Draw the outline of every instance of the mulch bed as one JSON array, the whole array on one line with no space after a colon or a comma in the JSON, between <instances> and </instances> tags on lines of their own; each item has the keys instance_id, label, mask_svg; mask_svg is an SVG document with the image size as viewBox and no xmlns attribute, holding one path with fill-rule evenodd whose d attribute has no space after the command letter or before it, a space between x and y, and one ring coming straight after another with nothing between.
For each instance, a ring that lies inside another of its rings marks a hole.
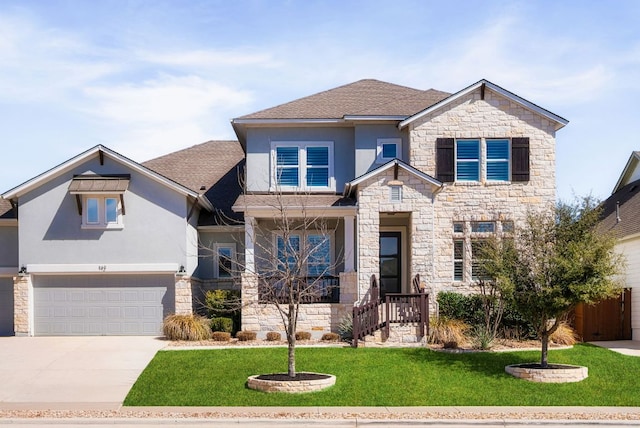
<instances>
[{"instance_id":1,"label":"mulch bed","mask_svg":"<svg viewBox=\"0 0 640 428\"><path fill-rule=\"evenodd\" d=\"M296 373L296 377L291 377L285 373L279 373L259 375L257 379L261 380L286 382L287 381L303 381L320 380L327 379L331 376L328 375L315 373Z\"/></svg>"}]
</instances>

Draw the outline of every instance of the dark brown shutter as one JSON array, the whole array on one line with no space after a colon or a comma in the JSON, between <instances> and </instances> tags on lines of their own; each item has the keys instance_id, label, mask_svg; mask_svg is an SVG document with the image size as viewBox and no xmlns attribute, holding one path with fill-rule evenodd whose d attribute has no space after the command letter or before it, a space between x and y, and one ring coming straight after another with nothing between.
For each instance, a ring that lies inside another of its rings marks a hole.
<instances>
[{"instance_id":1,"label":"dark brown shutter","mask_svg":"<svg viewBox=\"0 0 640 428\"><path fill-rule=\"evenodd\" d=\"M519 138L512 138L512 176L511 180L514 182L525 182L530 180L529 151L529 137L521 137Z\"/></svg>"},{"instance_id":2,"label":"dark brown shutter","mask_svg":"<svg viewBox=\"0 0 640 428\"><path fill-rule=\"evenodd\" d=\"M440 182L453 182L455 177L454 172L454 138L437 138L436 143L436 177Z\"/></svg>"}]
</instances>

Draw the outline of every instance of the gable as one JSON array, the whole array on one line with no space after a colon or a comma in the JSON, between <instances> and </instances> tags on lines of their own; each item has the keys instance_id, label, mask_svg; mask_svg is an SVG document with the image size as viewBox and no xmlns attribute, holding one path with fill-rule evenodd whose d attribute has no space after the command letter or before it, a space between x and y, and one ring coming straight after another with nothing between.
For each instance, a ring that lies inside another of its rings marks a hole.
<instances>
[{"instance_id":1,"label":"gable","mask_svg":"<svg viewBox=\"0 0 640 428\"><path fill-rule=\"evenodd\" d=\"M623 187L630 183L640 179L640 151L634 151L631 155L616 184L613 190L613 194L619 190Z\"/></svg>"},{"instance_id":2,"label":"gable","mask_svg":"<svg viewBox=\"0 0 640 428\"><path fill-rule=\"evenodd\" d=\"M347 196L360 184L372 178L382 174L392 169L394 174L394 179L397 179L399 170L402 170L411 176L415 177L429 185L433 191L435 191L443 186L442 182L403 162L398 159L394 159L379 167L364 174L349 182L345 186L344 195Z\"/></svg>"},{"instance_id":3,"label":"gable","mask_svg":"<svg viewBox=\"0 0 640 428\"><path fill-rule=\"evenodd\" d=\"M558 130L566 125L569 121L535 104L484 79L432 105L404 120L399 125L400 129L415 123L426 116L436 117L439 111L447 109L452 104L462 99L468 99L471 94L475 94L474 98L482 101L486 100L487 90L508 102L513 103L518 105L527 111L535 114L553 123L554 130ZM507 106L499 102L494 106L500 109Z\"/></svg>"},{"instance_id":4,"label":"gable","mask_svg":"<svg viewBox=\"0 0 640 428\"><path fill-rule=\"evenodd\" d=\"M10 190L1 195L3 199L13 200L25 195L37 189L47 183L71 171L86 162L96 158L101 165L105 163L105 157L124 167L125 170L130 170L140 174L174 191L198 201L204 208L211 209L211 203L196 192L123 156L116 152L111 150L104 146L98 145L41 174Z\"/></svg>"}]
</instances>

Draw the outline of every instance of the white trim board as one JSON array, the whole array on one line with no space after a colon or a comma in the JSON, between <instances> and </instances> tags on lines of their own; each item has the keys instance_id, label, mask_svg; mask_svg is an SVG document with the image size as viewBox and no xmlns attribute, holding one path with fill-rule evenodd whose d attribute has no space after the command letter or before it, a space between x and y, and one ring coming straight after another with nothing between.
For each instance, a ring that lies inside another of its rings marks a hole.
<instances>
[{"instance_id":1,"label":"white trim board","mask_svg":"<svg viewBox=\"0 0 640 428\"><path fill-rule=\"evenodd\" d=\"M45 273L50 274L85 273L95 273L99 274L118 273L129 273L133 274L138 273L142 274L153 273L176 273L180 266L178 263L153 263L131 264L117 264L109 263L97 264L26 264L28 274L41 274Z\"/></svg>"}]
</instances>

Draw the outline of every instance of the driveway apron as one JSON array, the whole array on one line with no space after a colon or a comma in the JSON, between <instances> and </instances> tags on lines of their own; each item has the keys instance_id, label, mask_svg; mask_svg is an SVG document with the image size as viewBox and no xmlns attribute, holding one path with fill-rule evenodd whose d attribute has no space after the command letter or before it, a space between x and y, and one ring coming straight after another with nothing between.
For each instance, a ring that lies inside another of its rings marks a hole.
<instances>
[{"instance_id":1,"label":"driveway apron","mask_svg":"<svg viewBox=\"0 0 640 428\"><path fill-rule=\"evenodd\" d=\"M113 337L0 337L0 403L111 403L120 405L123 401L134 382L158 350L167 345L165 341L152 337L115 336Z\"/></svg>"}]
</instances>

